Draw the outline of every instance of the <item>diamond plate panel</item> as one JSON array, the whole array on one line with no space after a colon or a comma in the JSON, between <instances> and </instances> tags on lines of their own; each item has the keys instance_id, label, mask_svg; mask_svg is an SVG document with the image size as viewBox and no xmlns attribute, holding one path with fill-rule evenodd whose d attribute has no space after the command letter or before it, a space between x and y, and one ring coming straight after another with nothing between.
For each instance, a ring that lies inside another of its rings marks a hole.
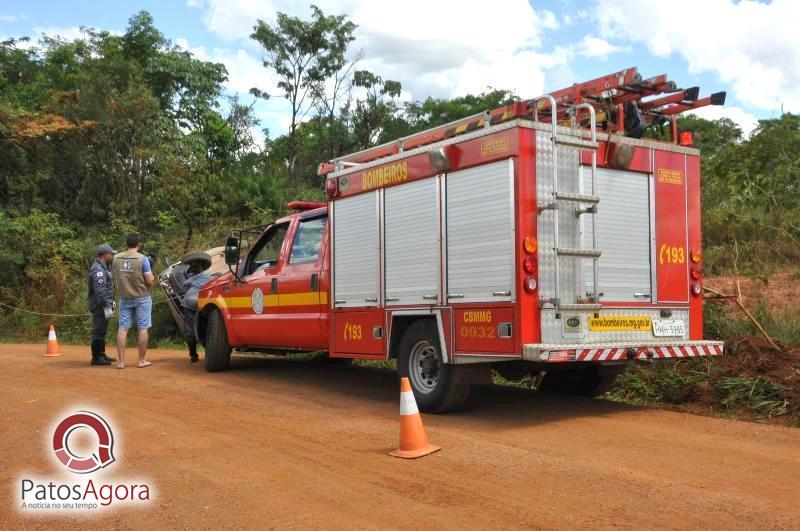
<instances>
[{"instance_id":1,"label":"diamond plate panel","mask_svg":"<svg viewBox=\"0 0 800 531\"><path fill-rule=\"evenodd\" d=\"M559 246L563 248L581 248L580 218L575 215L576 209L580 207L577 203L562 202L559 210L543 210L538 217L539 294L543 301L555 297L555 252L554 223L557 214L559 222ZM581 183L579 158L580 150L569 146L555 146L549 131L537 131L536 168L537 196L539 205L550 203L553 199L553 191L554 148L558 150L558 191L563 193L581 194ZM559 262L560 270L560 297L562 304L579 303L578 297L581 292L581 262L587 260L571 257L562 257ZM560 328L562 322L554 319L554 312L542 312L542 331L551 328L558 329L558 340L561 340Z\"/></svg>"}]
</instances>

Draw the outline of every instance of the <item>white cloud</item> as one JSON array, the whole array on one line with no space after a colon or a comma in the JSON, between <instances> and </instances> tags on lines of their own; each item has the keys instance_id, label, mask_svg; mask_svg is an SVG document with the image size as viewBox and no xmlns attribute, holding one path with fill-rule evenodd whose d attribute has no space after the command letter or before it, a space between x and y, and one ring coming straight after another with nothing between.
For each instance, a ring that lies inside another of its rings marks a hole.
<instances>
[{"instance_id":1,"label":"white cloud","mask_svg":"<svg viewBox=\"0 0 800 531\"><path fill-rule=\"evenodd\" d=\"M745 138L748 138L752 132L758 125L758 118L740 108L736 107L712 106L706 106L688 112L685 114L691 114L705 119L712 120L723 118L728 118L738 125L743 132Z\"/></svg>"},{"instance_id":2,"label":"white cloud","mask_svg":"<svg viewBox=\"0 0 800 531\"><path fill-rule=\"evenodd\" d=\"M537 51L541 48L543 32L560 27L555 14L545 10L536 10L525 0L496 0L488 10L485 5L455 0L428 1L424 0L409 0L400 6L389 7L384 3L365 0L321 0L315 3L327 14L345 14L359 26L352 49L365 49L367 55L359 67L372 70L386 79L400 80L415 98L423 98L429 95L448 97L483 91L488 87L513 89L520 95L528 97L542 93L546 66L553 67L553 56L545 56ZM243 47L252 49L254 43L249 37L258 18L273 24L277 11L304 18L310 15L309 5L286 0L188 0L204 10L204 21L208 29L227 42L237 42Z\"/></svg>"},{"instance_id":3,"label":"white cloud","mask_svg":"<svg viewBox=\"0 0 800 531\"><path fill-rule=\"evenodd\" d=\"M77 39L82 39L86 37L86 33L78 26L65 27L47 26L46 27L37 26L33 28L32 41L38 41L44 34L52 38L59 37L68 41L73 41Z\"/></svg>"},{"instance_id":4,"label":"white cloud","mask_svg":"<svg viewBox=\"0 0 800 531\"><path fill-rule=\"evenodd\" d=\"M0 22L15 22L19 20L24 20L28 17L24 14L19 14L17 15L0 15Z\"/></svg>"},{"instance_id":5,"label":"white cloud","mask_svg":"<svg viewBox=\"0 0 800 531\"><path fill-rule=\"evenodd\" d=\"M224 85L232 91L239 93L247 93L251 88L255 87L274 95L277 90L277 85L272 73L263 66L261 60L254 56L250 51L240 48L236 50L222 49L215 49L208 51L203 47L191 47L186 38L178 38L174 42L183 49L190 52L197 58L201 60L224 64L228 72L228 79Z\"/></svg>"},{"instance_id":6,"label":"white cloud","mask_svg":"<svg viewBox=\"0 0 800 531\"><path fill-rule=\"evenodd\" d=\"M613 45L606 40L592 35L587 35L576 45L576 53L583 56L605 60L612 54L631 51L631 47L619 46Z\"/></svg>"},{"instance_id":7,"label":"white cloud","mask_svg":"<svg viewBox=\"0 0 800 531\"><path fill-rule=\"evenodd\" d=\"M669 2L642 2L638 0L595 0L603 36L613 36L645 44L652 54L664 57L676 54L684 57L693 73L711 72L732 88L733 96L743 103L760 109L775 110L783 105L786 110L800 111L800 32L797 28L797 22L800 18L800 3L796 0L775 0L769 4L745 0L737 2L730 0L673 0ZM688 14L676 19L676 13Z\"/></svg>"}]
</instances>

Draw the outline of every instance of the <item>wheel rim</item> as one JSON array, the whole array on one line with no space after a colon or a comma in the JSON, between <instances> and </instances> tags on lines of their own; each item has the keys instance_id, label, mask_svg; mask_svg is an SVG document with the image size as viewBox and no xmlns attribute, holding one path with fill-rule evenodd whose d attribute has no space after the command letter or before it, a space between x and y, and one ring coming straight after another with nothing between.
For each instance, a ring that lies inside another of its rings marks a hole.
<instances>
[{"instance_id":1,"label":"wheel rim","mask_svg":"<svg viewBox=\"0 0 800 531\"><path fill-rule=\"evenodd\" d=\"M432 392L438 384L441 365L441 360L435 347L429 341L423 340L416 343L411 351L409 359L409 372L410 378L415 389L420 392L426 394Z\"/></svg>"}]
</instances>

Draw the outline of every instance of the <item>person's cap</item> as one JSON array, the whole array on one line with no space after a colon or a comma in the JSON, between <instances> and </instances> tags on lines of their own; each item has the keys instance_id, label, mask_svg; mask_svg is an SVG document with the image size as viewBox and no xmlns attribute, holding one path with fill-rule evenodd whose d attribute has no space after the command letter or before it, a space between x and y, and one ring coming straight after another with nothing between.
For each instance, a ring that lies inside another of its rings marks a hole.
<instances>
[{"instance_id":1,"label":"person's cap","mask_svg":"<svg viewBox=\"0 0 800 531\"><path fill-rule=\"evenodd\" d=\"M118 252L112 248L109 244L105 243L100 245L97 248L97 255L101 255L106 253L110 253L115 254Z\"/></svg>"}]
</instances>

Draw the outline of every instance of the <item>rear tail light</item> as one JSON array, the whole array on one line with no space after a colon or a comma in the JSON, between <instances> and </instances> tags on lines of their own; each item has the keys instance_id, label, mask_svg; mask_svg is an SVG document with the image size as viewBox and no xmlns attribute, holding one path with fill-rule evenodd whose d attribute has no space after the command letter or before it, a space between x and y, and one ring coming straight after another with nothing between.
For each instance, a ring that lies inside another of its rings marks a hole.
<instances>
[{"instance_id":1,"label":"rear tail light","mask_svg":"<svg viewBox=\"0 0 800 531\"><path fill-rule=\"evenodd\" d=\"M524 260L523 264L525 272L530 273L534 273L536 269L536 263L533 257L526 257Z\"/></svg>"},{"instance_id":2,"label":"rear tail light","mask_svg":"<svg viewBox=\"0 0 800 531\"><path fill-rule=\"evenodd\" d=\"M527 277L525 281L525 288L527 292L532 293L536 290L538 285L536 280L532 277Z\"/></svg>"},{"instance_id":3,"label":"rear tail light","mask_svg":"<svg viewBox=\"0 0 800 531\"><path fill-rule=\"evenodd\" d=\"M692 292L694 296L698 296L701 295L703 290L700 281L696 281L692 283Z\"/></svg>"},{"instance_id":4,"label":"rear tail light","mask_svg":"<svg viewBox=\"0 0 800 531\"><path fill-rule=\"evenodd\" d=\"M524 239L523 246L526 252L530 254L536 253L538 246L537 240L533 237L529 236Z\"/></svg>"},{"instance_id":5,"label":"rear tail light","mask_svg":"<svg viewBox=\"0 0 800 531\"><path fill-rule=\"evenodd\" d=\"M700 249L695 248L693 249L692 249L690 254L691 260L694 263L699 263L701 260L701 253Z\"/></svg>"},{"instance_id":6,"label":"rear tail light","mask_svg":"<svg viewBox=\"0 0 800 531\"><path fill-rule=\"evenodd\" d=\"M699 271L695 270L692 270L691 273L692 279L695 280L700 280L701 276Z\"/></svg>"}]
</instances>

